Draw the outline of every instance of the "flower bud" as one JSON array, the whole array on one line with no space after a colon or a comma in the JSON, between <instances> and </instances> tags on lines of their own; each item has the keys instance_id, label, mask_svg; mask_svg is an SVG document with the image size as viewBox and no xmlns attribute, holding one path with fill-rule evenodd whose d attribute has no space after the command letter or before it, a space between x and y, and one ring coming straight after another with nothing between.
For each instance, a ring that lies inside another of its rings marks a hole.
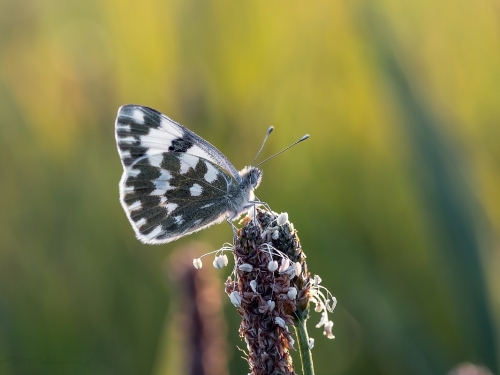
<instances>
[{"instance_id":1,"label":"flower bud","mask_svg":"<svg viewBox=\"0 0 500 375\"><path fill-rule=\"evenodd\" d=\"M202 262L200 258L195 258L197 259L193 259L193 266L197 269L201 269L202 267Z\"/></svg>"},{"instance_id":2,"label":"flower bud","mask_svg":"<svg viewBox=\"0 0 500 375\"><path fill-rule=\"evenodd\" d=\"M280 213L278 216L277 221L277 225L280 226L281 226L288 222L288 215L285 211L285 213Z\"/></svg>"},{"instance_id":3,"label":"flower bud","mask_svg":"<svg viewBox=\"0 0 500 375\"><path fill-rule=\"evenodd\" d=\"M279 268L279 273L283 273L289 268L290 264L290 260L288 258L284 258L281 260L281 264Z\"/></svg>"},{"instance_id":4,"label":"flower bud","mask_svg":"<svg viewBox=\"0 0 500 375\"><path fill-rule=\"evenodd\" d=\"M241 296L237 291L234 291L229 295L231 303L236 307L242 306L241 305L242 298Z\"/></svg>"},{"instance_id":5,"label":"flower bud","mask_svg":"<svg viewBox=\"0 0 500 375\"><path fill-rule=\"evenodd\" d=\"M226 255L220 255L215 258L213 262L213 266L217 269L220 269L228 265L228 259Z\"/></svg>"},{"instance_id":6,"label":"flower bud","mask_svg":"<svg viewBox=\"0 0 500 375\"><path fill-rule=\"evenodd\" d=\"M275 317L274 322L278 325L283 328L286 328L286 324L284 319L280 317Z\"/></svg>"},{"instance_id":7,"label":"flower bud","mask_svg":"<svg viewBox=\"0 0 500 375\"><path fill-rule=\"evenodd\" d=\"M247 272L251 272L253 270L253 266L252 265L247 263L244 263L240 265L239 264L238 269L241 271Z\"/></svg>"},{"instance_id":8,"label":"flower bud","mask_svg":"<svg viewBox=\"0 0 500 375\"><path fill-rule=\"evenodd\" d=\"M275 230L272 234L271 238L274 240L277 240L279 237L279 231L277 230Z\"/></svg>"},{"instance_id":9,"label":"flower bud","mask_svg":"<svg viewBox=\"0 0 500 375\"><path fill-rule=\"evenodd\" d=\"M287 295L290 300L295 300L297 295L297 289L295 287L291 287L288 291Z\"/></svg>"},{"instance_id":10,"label":"flower bud","mask_svg":"<svg viewBox=\"0 0 500 375\"><path fill-rule=\"evenodd\" d=\"M310 351L314 346L314 340L315 342L314 338L309 338L308 344Z\"/></svg>"},{"instance_id":11,"label":"flower bud","mask_svg":"<svg viewBox=\"0 0 500 375\"><path fill-rule=\"evenodd\" d=\"M295 275L297 275L297 276L301 274L302 268L302 267L300 262L296 262L295 265Z\"/></svg>"},{"instance_id":12,"label":"flower bud","mask_svg":"<svg viewBox=\"0 0 500 375\"><path fill-rule=\"evenodd\" d=\"M272 272L276 271L278 268L278 262L274 260L273 260L268 263L268 270Z\"/></svg>"},{"instance_id":13,"label":"flower bud","mask_svg":"<svg viewBox=\"0 0 500 375\"><path fill-rule=\"evenodd\" d=\"M256 293L257 293L257 284L256 280L251 280L250 282L250 286L253 292Z\"/></svg>"}]
</instances>

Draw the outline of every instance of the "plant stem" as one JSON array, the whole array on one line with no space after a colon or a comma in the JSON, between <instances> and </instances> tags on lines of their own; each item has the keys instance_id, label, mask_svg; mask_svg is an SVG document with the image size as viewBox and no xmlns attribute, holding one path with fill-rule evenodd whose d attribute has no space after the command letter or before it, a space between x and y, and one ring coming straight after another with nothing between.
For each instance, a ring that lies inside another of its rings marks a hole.
<instances>
[{"instance_id":1,"label":"plant stem","mask_svg":"<svg viewBox=\"0 0 500 375\"><path fill-rule=\"evenodd\" d=\"M306 326L306 318L300 316L296 321L295 328L296 334L298 341L300 356L302 364L302 371L303 375L314 375L314 369L313 365L312 354L309 348L309 339Z\"/></svg>"}]
</instances>

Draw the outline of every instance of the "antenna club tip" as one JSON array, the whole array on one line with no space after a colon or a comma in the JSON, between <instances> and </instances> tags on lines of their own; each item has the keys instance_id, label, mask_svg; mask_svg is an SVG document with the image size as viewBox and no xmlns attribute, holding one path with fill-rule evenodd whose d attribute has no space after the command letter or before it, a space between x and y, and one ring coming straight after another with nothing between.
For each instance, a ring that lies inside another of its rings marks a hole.
<instances>
[{"instance_id":1,"label":"antenna club tip","mask_svg":"<svg viewBox=\"0 0 500 375\"><path fill-rule=\"evenodd\" d=\"M267 136L268 135L274 130L274 126L270 126L267 132Z\"/></svg>"},{"instance_id":2,"label":"antenna club tip","mask_svg":"<svg viewBox=\"0 0 500 375\"><path fill-rule=\"evenodd\" d=\"M305 140L309 138L310 137L309 134L307 134L303 136L299 141L300 142Z\"/></svg>"}]
</instances>

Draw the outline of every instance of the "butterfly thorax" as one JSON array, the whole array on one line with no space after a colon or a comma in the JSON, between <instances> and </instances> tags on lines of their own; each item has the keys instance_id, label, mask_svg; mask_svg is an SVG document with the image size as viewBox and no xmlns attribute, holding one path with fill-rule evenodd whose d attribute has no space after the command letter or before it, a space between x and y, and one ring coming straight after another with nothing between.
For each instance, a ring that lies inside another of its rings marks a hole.
<instances>
[{"instance_id":1,"label":"butterfly thorax","mask_svg":"<svg viewBox=\"0 0 500 375\"><path fill-rule=\"evenodd\" d=\"M262 177L262 171L255 167L251 166L245 168L238 172L240 178L238 184L228 191L230 203L232 209L229 212L229 219L232 220L238 217L245 212L248 208L252 206L250 202L255 200L254 191L260 184Z\"/></svg>"}]
</instances>

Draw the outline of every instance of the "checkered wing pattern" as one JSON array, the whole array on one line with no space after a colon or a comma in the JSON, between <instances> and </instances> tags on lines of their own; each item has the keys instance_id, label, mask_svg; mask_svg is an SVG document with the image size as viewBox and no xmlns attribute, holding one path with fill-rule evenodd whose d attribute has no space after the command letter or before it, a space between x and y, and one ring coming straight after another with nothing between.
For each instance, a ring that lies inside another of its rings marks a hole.
<instances>
[{"instance_id":1,"label":"checkered wing pattern","mask_svg":"<svg viewBox=\"0 0 500 375\"><path fill-rule=\"evenodd\" d=\"M116 124L116 139L124 171L120 184L120 201L137 236L144 243L157 244L166 243L220 222L226 217L231 203L230 197L241 197L241 176L227 159L212 145L186 128L153 109L136 105L126 105L119 109Z\"/></svg>"}]
</instances>

